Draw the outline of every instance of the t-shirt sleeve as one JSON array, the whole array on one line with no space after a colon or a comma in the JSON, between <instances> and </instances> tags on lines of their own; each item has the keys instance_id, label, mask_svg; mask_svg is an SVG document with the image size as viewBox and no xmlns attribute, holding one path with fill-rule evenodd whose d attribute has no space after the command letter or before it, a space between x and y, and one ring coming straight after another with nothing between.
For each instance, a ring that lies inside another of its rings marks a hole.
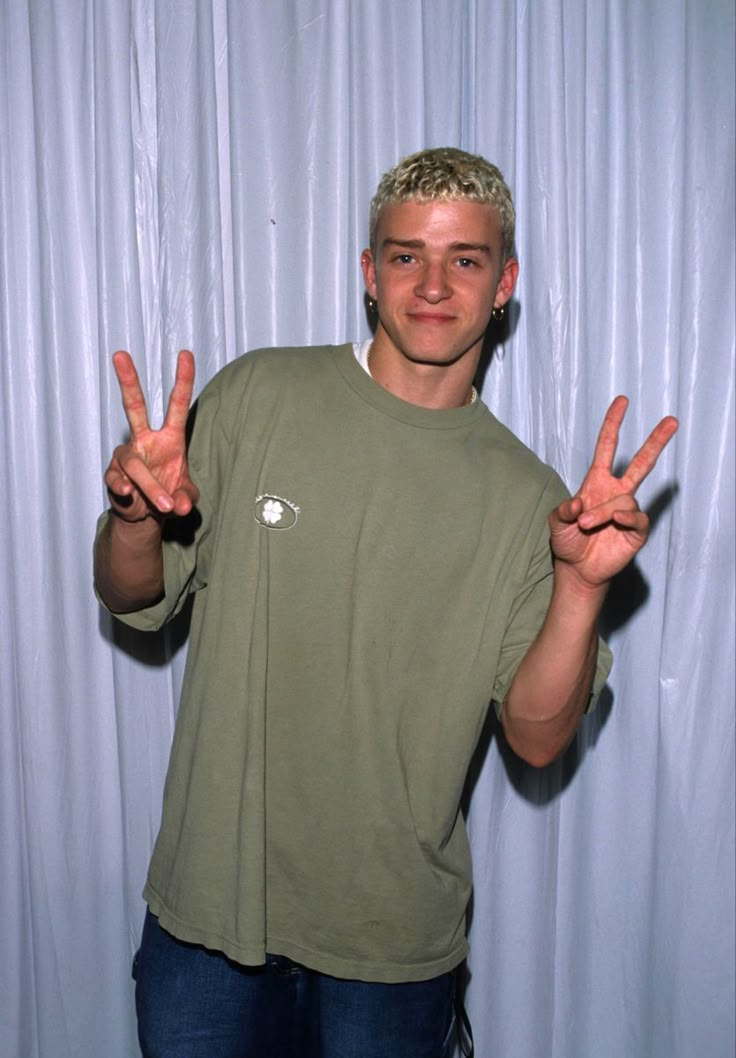
<instances>
[{"instance_id":1,"label":"t-shirt sleeve","mask_svg":"<svg viewBox=\"0 0 736 1058\"><path fill-rule=\"evenodd\" d=\"M170 538L163 541L164 580L165 590L161 599L153 605L137 611L122 613L112 611L116 619L129 626L144 631L154 631L159 629L176 614L181 610L190 591L198 586L195 579L196 569L196 544L193 539L188 543L182 543ZM114 516L108 509L98 518L95 541L109 519ZM108 609L100 595L95 585L95 594L99 602Z\"/></svg>"},{"instance_id":2,"label":"t-shirt sleeve","mask_svg":"<svg viewBox=\"0 0 736 1058\"><path fill-rule=\"evenodd\" d=\"M549 540L548 516L550 511L569 494L560 478L553 472L543 491L529 530L529 545L526 550L529 558L509 615L500 653L493 693L493 704L498 716L509 690L518 666L538 633L545 618L551 595L553 578L552 558ZM586 712L593 708L605 683L612 664L612 655L606 643L599 639L595 676Z\"/></svg>"}]
</instances>

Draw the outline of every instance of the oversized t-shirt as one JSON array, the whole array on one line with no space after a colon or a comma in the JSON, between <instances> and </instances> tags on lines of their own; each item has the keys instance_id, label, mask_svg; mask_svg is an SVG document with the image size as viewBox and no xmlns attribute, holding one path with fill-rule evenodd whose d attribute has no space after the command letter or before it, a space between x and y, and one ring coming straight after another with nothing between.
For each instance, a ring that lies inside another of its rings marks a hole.
<instances>
[{"instance_id":1,"label":"oversized t-shirt","mask_svg":"<svg viewBox=\"0 0 736 1058\"><path fill-rule=\"evenodd\" d=\"M466 772L491 700L501 704L522 656L542 623L552 586L547 514L567 494L559 478L497 421L481 401L460 409L436 410L409 405L374 383L347 346L256 351L229 364L205 388L195 406L188 461L202 497L192 517L167 523L164 600L122 620L141 629L157 629L195 591L188 656L158 835L144 895L163 927L183 940L204 944L244 964L260 964L267 950L337 977L391 982L426 979L451 969L466 955L465 915L471 887L470 859L460 802ZM596 690L605 678L609 657L600 647Z\"/></svg>"}]
</instances>

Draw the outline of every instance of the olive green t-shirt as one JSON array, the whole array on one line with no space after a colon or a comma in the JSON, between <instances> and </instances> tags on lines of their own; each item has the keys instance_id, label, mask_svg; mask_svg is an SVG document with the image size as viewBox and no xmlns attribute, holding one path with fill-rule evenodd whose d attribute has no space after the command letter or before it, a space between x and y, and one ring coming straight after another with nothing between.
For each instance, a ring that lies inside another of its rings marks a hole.
<instances>
[{"instance_id":1,"label":"olive green t-shirt","mask_svg":"<svg viewBox=\"0 0 736 1058\"><path fill-rule=\"evenodd\" d=\"M152 910L174 936L217 949L243 964L261 964L267 950L337 977L391 982L425 979L452 969L466 955L465 918L472 873L459 798L490 700L502 702L518 664L542 623L552 585L547 515L566 493L560 479L500 424L480 401L456 410L429 410L402 402L374 382L345 347L259 350L232 362L207 385L196 404L189 454L191 475L202 493L193 524L173 525L180 538L165 543L165 597L156 607L120 618L139 628L156 629L195 591L189 650L158 836L144 894ZM596 688L603 684L609 658L601 648Z\"/></svg>"}]
</instances>

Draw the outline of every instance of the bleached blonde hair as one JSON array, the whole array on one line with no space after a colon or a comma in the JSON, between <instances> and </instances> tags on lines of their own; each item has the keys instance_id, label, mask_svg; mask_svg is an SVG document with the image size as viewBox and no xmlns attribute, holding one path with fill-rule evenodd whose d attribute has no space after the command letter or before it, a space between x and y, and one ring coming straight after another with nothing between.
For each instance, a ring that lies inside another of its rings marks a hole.
<instances>
[{"instance_id":1,"label":"bleached blonde hair","mask_svg":"<svg viewBox=\"0 0 736 1058\"><path fill-rule=\"evenodd\" d=\"M501 229L504 261L514 256L515 212L511 193L499 169L480 155L474 155L456 148L445 147L424 149L406 157L381 177L370 207L370 249L375 255L377 226L381 211L389 204L407 201L442 201L465 200L490 204L497 210Z\"/></svg>"}]
</instances>

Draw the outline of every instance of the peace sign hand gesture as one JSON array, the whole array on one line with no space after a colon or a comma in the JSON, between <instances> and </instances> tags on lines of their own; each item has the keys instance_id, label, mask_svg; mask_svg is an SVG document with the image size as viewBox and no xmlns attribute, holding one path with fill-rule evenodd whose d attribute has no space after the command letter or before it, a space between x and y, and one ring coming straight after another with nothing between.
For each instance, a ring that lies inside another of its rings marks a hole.
<instances>
[{"instance_id":1,"label":"peace sign hand gesture","mask_svg":"<svg viewBox=\"0 0 736 1058\"><path fill-rule=\"evenodd\" d=\"M646 514L640 510L635 499L636 490L654 467L660 454L677 429L678 423L674 417L668 416L661 420L632 459L621 478L613 476L612 467L621 426L628 404L627 397L619 396L614 399L605 416L597 441L592 462L576 495L560 504L549 516L551 547L556 560L579 576L582 586L599 591L612 577L623 569L646 542L649 530L649 521Z\"/></svg>"},{"instance_id":2,"label":"peace sign hand gesture","mask_svg":"<svg viewBox=\"0 0 736 1058\"><path fill-rule=\"evenodd\" d=\"M112 508L119 517L132 524L153 516L159 520L168 515L185 516L199 499L198 490L189 476L186 454L185 428L194 385L195 365L191 352L184 350L178 354L176 373L163 424L158 431L149 427L146 405L136 370L130 355L122 350L113 355L113 365L120 387L125 414L130 428L130 441L116 448L104 476Z\"/></svg>"}]
</instances>

